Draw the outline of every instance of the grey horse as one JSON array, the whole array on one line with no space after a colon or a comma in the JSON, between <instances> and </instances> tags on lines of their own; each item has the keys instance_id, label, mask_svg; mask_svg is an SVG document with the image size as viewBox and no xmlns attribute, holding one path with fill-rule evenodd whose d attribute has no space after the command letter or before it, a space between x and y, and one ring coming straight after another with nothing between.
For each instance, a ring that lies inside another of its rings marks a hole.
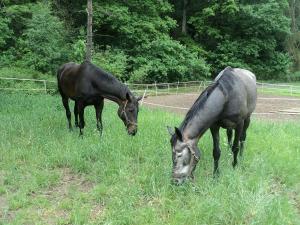
<instances>
[{"instance_id":1,"label":"grey horse","mask_svg":"<svg viewBox=\"0 0 300 225\"><path fill-rule=\"evenodd\" d=\"M174 183L179 184L183 183L188 178L194 178L193 173L199 160L201 155L197 145L199 140L206 131L210 129L213 141L214 175L218 174L218 162L221 154L219 144L219 131L220 127L227 129L228 139L231 143L232 130L235 130L234 139L232 146L233 158L232 166L235 167L237 163L237 156L240 148L243 149L243 144L246 138L246 132L250 122L250 117L255 108L257 99L256 78L252 72L244 69L228 67L221 71L212 84L203 91L186 115L179 128L175 127L175 131L168 127L169 132L171 135L171 140L173 168L172 176Z\"/></svg>"}]
</instances>

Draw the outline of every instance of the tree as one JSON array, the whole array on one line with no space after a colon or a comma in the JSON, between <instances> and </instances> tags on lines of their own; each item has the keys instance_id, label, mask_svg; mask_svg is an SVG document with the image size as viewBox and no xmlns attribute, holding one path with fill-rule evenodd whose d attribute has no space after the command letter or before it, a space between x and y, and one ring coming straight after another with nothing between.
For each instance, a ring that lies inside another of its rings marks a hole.
<instances>
[{"instance_id":1,"label":"tree","mask_svg":"<svg viewBox=\"0 0 300 225\"><path fill-rule=\"evenodd\" d=\"M286 43L288 51L290 55L293 60L293 65L292 70L296 71L300 69L300 0L289 0L289 15L291 19L291 35L287 38Z\"/></svg>"},{"instance_id":2,"label":"tree","mask_svg":"<svg viewBox=\"0 0 300 225\"><path fill-rule=\"evenodd\" d=\"M28 23L23 35L18 41L17 46L21 53L20 55L19 64L42 72L54 73L60 65L68 60L68 44L66 43L64 26L62 22L58 20L58 18L52 15L49 7L47 4L39 3L32 7L32 19Z\"/></svg>"},{"instance_id":3,"label":"tree","mask_svg":"<svg viewBox=\"0 0 300 225\"><path fill-rule=\"evenodd\" d=\"M86 61L89 61L90 63L92 56L92 50L93 46L92 35L92 4L92 0L88 0L87 3L87 34L86 51Z\"/></svg>"},{"instance_id":4,"label":"tree","mask_svg":"<svg viewBox=\"0 0 300 225\"><path fill-rule=\"evenodd\" d=\"M240 1L228 0L221 3L217 0L213 0L208 2L203 3L194 15L190 18L189 22L194 26L195 32L194 38L198 43L202 45L207 52L208 62L212 64L214 75L226 66L242 67L247 68L255 72L259 79L273 79L285 77L288 72L290 64L290 59L285 50L284 43L290 32L289 18L285 15L288 5L286 0L277 0L279 1L268 0L263 3L260 1L252 1L248 0Z\"/></svg>"}]
</instances>

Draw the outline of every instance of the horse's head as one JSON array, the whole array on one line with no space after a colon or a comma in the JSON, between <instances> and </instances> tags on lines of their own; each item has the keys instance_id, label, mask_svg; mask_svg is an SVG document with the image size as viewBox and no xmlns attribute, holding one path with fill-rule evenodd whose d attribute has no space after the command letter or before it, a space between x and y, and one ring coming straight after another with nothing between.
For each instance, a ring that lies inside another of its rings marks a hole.
<instances>
[{"instance_id":1,"label":"horse's head","mask_svg":"<svg viewBox=\"0 0 300 225\"><path fill-rule=\"evenodd\" d=\"M135 135L137 132L137 119L139 110L139 106L138 101L142 99L142 97L139 97L137 98L129 93L127 93L126 96L126 100L122 101L121 104L119 104L118 114L122 121L123 121L129 135Z\"/></svg>"},{"instance_id":2,"label":"horse's head","mask_svg":"<svg viewBox=\"0 0 300 225\"><path fill-rule=\"evenodd\" d=\"M195 169L200 157L200 152L196 145L190 145L188 142L184 141L183 136L181 132L178 128L175 127L175 133L169 126L168 129L171 136L171 141L170 139L172 151L172 159L173 163L172 176L173 182L178 185L182 184L187 178L194 178L193 176L193 172Z\"/></svg>"}]
</instances>

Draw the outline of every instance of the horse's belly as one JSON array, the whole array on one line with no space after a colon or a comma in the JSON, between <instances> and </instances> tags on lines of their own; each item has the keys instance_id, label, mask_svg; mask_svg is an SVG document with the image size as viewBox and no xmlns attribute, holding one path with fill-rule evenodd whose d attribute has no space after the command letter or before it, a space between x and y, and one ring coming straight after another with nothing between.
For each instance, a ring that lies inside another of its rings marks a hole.
<instances>
[{"instance_id":1,"label":"horse's belly","mask_svg":"<svg viewBox=\"0 0 300 225\"><path fill-rule=\"evenodd\" d=\"M228 119L222 119L224 120L218 121L218 125L222 127L223 128L227 129L228 128L234 129L236 127L236 123L235 122Z\"/></svg>"},{"instance_id":2,"label":"horse's belly","mask_svg":"<svg viewBox=\"0 0 300 225\"><path fill-rule=\"evenodd\" d=\"M219 120L217 123L217 124L223 128L229 128L234 129L237 125L243 121L243 118L239 115L231 115L233 116L229 116Z\"/></svg>"}]
</instances>

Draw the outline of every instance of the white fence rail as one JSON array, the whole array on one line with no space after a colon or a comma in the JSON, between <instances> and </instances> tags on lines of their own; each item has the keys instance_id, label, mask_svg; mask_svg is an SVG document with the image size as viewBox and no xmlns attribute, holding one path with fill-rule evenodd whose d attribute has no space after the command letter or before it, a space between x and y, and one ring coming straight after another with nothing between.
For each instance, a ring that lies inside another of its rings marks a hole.
<instances>
[{"instance_id":1,"label":"white fence rail","mask_svg":"<svg viewBox=\"0 0 300 225\"><path fill-rule=\"evenodd\" d=\"M141 93L145 93L152 95L179 94L198 94L205 88L213 81L189 81L187 82L159 83L146 84L128 83L124 83L134 92ZM0 77L0 90L7 91L23 91L42 92L46 93L50 91L56 91L57 89L55 81L51 81L39 79L15 78ZM273 84L269 83L257 82L257 87L259 92L264 93L282 94L286 95L295 96L295 95L300 96L300 86L285 84Z\"/></svg>"},{"instance_id":2,"label":"white fence rail","mask_svg":"<svg viewBox=\"0 0 300 225\"><path fill-rule=\"evenodd\" d=\"M45 80L39 79L18 78L17 78L0 77L0 92L1 90L12 91L21 91L44 92L46 93L50 91L54 91L57 89L53 87L56 86L56 82L52 81Z\"/></svg>"}]
</instances>

